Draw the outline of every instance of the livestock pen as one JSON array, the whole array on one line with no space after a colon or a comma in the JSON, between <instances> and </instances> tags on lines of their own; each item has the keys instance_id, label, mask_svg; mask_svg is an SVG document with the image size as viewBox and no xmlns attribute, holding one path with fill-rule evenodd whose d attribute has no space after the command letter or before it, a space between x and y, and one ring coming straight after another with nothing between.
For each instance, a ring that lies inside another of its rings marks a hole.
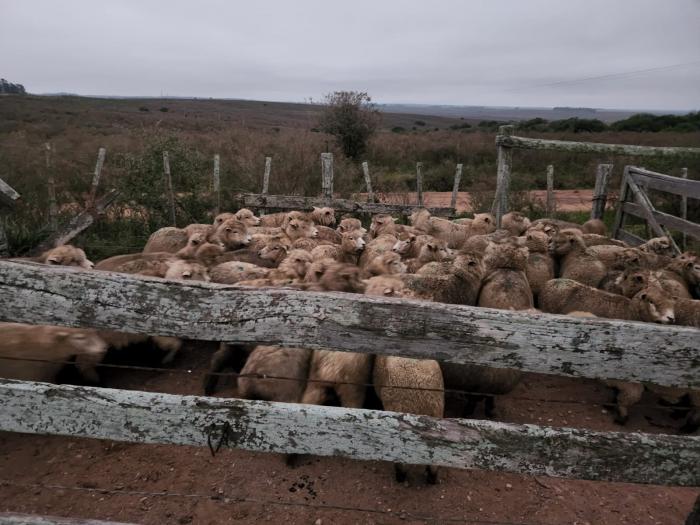
<instances>
[{"instance_id":1,"label":"livestock pen","mask_svg":"<svg viewBox=\"0 0 700 525\"><path fill-rule=\"evenodd\" d=\"M469 363L559 376L640 381L684 388L700 388L698 329L607 320L591 320L347 294L322 294L286 289L254 289L205 283L166 282L158 279L6 261L0 263L0 319L4 321L98 328L209 341L246 342L435 359L456 363ZM342 457L489 470L537 476L692 487L700 486L700 437L628 432L600 432L586 429L465 419L442 419L380 411L313 406L4 380L0 382L0 431L86 437L135 443L164 444Z\"/></svg>"}]
</instances>

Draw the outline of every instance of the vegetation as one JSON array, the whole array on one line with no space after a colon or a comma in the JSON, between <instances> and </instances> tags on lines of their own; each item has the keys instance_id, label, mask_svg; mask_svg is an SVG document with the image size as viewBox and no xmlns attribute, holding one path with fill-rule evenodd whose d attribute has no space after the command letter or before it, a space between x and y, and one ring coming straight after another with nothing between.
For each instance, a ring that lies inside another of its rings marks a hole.
<instances>
[{"instance_id":1,"label":"vegetation","mask_svg":"<svg viewBox=\"0 0 700 525\"><path fill-rule=\"evenodd\" d=\"M322 113L319 126L321 130L335 137L345 156L356 160L365 153L369 140L376 130L379 123L379 113L371 103L371 98L366 92L338 91L325 96L325 107Z\"/></svg>"}]
</instances>

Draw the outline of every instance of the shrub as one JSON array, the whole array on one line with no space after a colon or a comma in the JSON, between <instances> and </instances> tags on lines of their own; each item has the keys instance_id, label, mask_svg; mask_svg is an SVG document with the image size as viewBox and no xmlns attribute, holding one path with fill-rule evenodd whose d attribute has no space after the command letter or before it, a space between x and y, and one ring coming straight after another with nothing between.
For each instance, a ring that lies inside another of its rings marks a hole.
<instances>
[{"instance_id":1,"label":"shrub","mask_svg":"<svg viewBox=\"0 0 700 525\"><path fill-rule=\"evenodd\" d=\"M366 92L338 91L325 96L325 106L322 112L319 127L322 131L334 136L339 146L347 158L357 159L366 151L369 140L376 130L380 119L379 113L371 102L370 96Z\"/></svg>"}]
</instances>

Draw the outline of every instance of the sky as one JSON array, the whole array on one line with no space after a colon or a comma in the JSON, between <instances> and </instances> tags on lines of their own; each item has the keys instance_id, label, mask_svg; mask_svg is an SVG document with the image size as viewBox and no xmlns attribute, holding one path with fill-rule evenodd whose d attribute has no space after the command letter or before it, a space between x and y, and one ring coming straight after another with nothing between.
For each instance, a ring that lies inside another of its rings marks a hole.
<instances>
[{"instance_id":1,"label":"sky","mask_svg":"<svg viewBox=\"0 0 700 525\"><path fill-rule=\"evenodd\" d=\"M368 91L375 102L433 104L691 110L700 109L700 0L355 0L349 3L330 0L181 1L141 0L0 0L0 76L23 85L31 93L67 92L89 95L140 96L182 96L290 101L318 100L335 89Z\"/></svg>"}]
</instances>

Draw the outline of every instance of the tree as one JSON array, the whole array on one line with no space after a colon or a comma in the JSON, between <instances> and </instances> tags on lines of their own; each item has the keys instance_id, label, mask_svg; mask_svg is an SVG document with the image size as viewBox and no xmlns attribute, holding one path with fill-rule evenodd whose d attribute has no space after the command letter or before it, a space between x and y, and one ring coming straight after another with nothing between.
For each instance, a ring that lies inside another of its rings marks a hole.
<instances>
[{"instance_id":1,"label":"tree","mask_svg":"<svg viewBox=\"0 0 700 525\"><path fill-rule=\"evenodd\" d=\"M350 158L357 159L365 152L370 138L376 130L380 120L379 112L371 102L370 96L365 92L343 91L337 91L326 95L324 103L324 108L320 118L319 128L326 133L333 135L346 156Z\"/></svg>"}]
</instances>

